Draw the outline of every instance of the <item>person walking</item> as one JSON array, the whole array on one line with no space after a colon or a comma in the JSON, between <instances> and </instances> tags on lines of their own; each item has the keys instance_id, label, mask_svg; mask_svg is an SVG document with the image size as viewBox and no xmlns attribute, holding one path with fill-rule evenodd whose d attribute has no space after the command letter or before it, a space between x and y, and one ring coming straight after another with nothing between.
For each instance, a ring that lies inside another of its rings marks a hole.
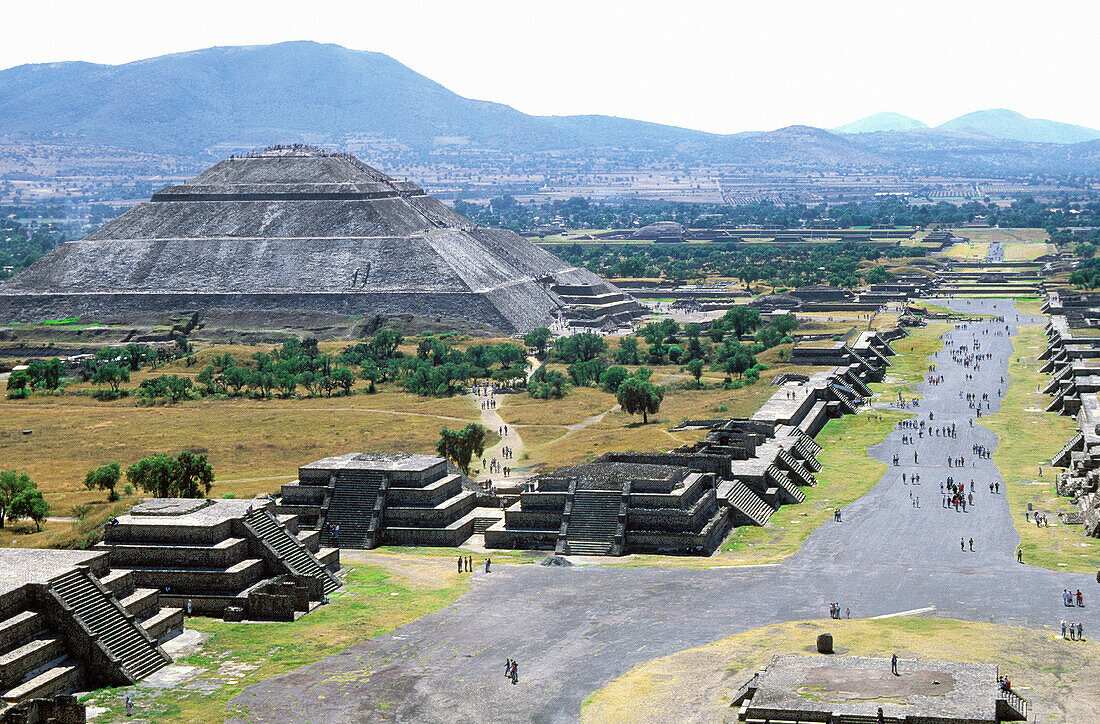
<instances>
[{"instance_id":1,"label":"person walking","mask_svg":"<svg viewBox=\"0 0 1100 724\"><path fill-rule=\"evenodd\" d=\"M972 553L973 551L973 545L974 543L973 538L970 538L969 541L969 548Z\"/></svg>"},{"instance_id":2,"label":"person walking","mask_svg":"<svg viewBox=\"0 0 1100 724\"><path fill-rule=\"evenodd\" d=\"M1018 549L1016 553L1016 556L1018 563L1022 563L1022 549Z\"/></svg>"},{"instance_id":3,"label":"person walking","mask_svg":"<svg viewBox=\"0 0 1100 724\"><path fill-rule=\"evenodd\" d=\"M488 556L485 560L484 567L484 571L487 575L490 572L491 560Z\"/></svg>"},{"instance_id":4,"label":"person walking","mask_svg":"<svg viewBox=\"0 0 1100 724\"><path fill-rule=\"evenodd\" d=\"M896 676L900 676L898 669L898 658L895 652L891 658L891 673Z\"/></svg>"},{"instance_id":5,"label":"person walking","mask_svg":"<svg viewBox=\"0 0 1100 724\"><path fill-rule=\"evenodd\" d=\"M458 572L463 572L464 566L464 556L458 556L457 559Z\"/></svg>"}]
</instances>

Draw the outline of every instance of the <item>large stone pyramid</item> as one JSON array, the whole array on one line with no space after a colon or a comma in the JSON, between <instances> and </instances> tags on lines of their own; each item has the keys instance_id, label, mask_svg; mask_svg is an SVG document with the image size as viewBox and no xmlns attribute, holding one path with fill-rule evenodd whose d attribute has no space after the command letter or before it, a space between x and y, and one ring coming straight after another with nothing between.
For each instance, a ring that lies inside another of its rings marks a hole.
<instances>
[{"instance_id":1,"label":"large stone pyramid","mask_svg":"<svg viewBox=\"0 0 1100 724\"><path fill-rule=\"evenodd\" d=\"M99 318L165 312L224 310L326 312L347 315L404 314L458 321L513 334L552 323L562 315L598 326L627 320L641 311L638 302L590 272L568 264L508 230L481 228L411 183L396 180L350 156L301 147L271 149L222 161L186 184L167 187L83 239L62 245L0 288L0 322L33 321L63 317Z\"/></svg>"}]
</instances>

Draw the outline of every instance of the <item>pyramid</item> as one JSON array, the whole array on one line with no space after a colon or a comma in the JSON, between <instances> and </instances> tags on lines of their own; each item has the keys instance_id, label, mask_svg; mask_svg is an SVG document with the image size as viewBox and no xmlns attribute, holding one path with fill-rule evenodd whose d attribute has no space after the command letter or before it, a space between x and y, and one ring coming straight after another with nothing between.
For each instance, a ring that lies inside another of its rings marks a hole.
<instances>
[{"instance_id":1,"label":"pyramid","mask_svg":"<svg viewBox=\"0 0 1100 724\"><path fill-rule=\"evenodd\" d=\"M92 319L142 314L213 310L265 312L288 311L326 312L342 315L402 315L464 322L513 335L565 318L593 328L627 322L642 311L641 304L591 272L570 265L509 230L482 228L409 182L393 179L350 155L329 153L312 147L278 147L222 161L187 183L165 188L81 240L64 244L0 287L0 322L22 322L69 317Z\"/></svg>"}]
</instances>

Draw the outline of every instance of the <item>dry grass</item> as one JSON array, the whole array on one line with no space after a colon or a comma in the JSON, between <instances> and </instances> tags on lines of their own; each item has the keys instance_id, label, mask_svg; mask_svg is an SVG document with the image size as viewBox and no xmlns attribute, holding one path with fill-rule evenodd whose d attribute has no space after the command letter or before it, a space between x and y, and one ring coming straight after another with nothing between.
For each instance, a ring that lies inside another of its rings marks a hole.
<instances>
[{"instance_id":1,"label":"dry grass","mask_svg":"<svg viewBox=\"0 0 1100 724\"><path fill-rule=\"evenodd\" d=\"M583 722L699 722L734 721L737 712L729 708L733 694L775 655L793 653L817 657L812 648L818 633L832 632L838 644L852 655L888 658L895 651L901 659L944 660L993 664L1013 681L1013 688L1028 698L1036 720L1093 721L1100 708L1100 695L1093 683L1100 679L1100 642L1067 642L1047 631L941 619L897 618L877 621L859 620L792 622L760 628L657 659L638 666L587 698L582 709Z\"/></svg>"},{"instance_id":2,"label":"dry grass","mask_svg":"<svg viewBox=\"0 0 1100 724\"><path fill-rule=\"evenodd\" d=\"M1049 242L1049 234L1043 228L958 228L953 231L957 235L968 238L973 242L985 243L998 242L1013 243L1011 242L1034 244L1038 243L1043 244Z\"/></svg>"},{"instance_id":3,"label":"dry grass","mask_svg":"<svg viewBox=\"0 0 1100 724\"><path fill-rule=\"evenodd\" d=\"M1048 254L1053 254L1056 250L1054 244L1028 243L1008 243L1005 248L1005 261L1031 261L1041 256Z\"/></svg>"},{"instance_id":4,"label":"dry grass","mask_svg":"<svg viewBox=\"0 0 1100 724\"><path fill-rule=\"evenodd\" d=\"M943 256L957 259L980 260L985 259L988 253L989 243L971 243L956 243L943 252Z\"/></svg>"},{"instance_id":5,"label":"dry grass","mask_svg":"<svg viewBox=\"0 0 1100 724\"><path fill-rule=\"evenodd\" d=\"M104 499L104 493L84 490L81 480L88 469L116 460L125 467L154 452L176 453L185 447L207 452L216 475L212 498L230 493L242 498L273 491L296 476L298 466L325 456L358 450L433 452L441 426L457 427L477 419L480 411L465 398L433 399L392 391L346 397L259 401L207 399L154 407L138 407L130 400L100 403L82 395L32 396L24 400L0 400L4 423L0 433L0 468L14 468L29 474L46 494L55 515L65 515L73 505ZM41 545L49 536L17 534L18 546ZM9 545L14 534L8 528L0 536L0 545ZM57 533L58 522L47 525Z\"/></svg>"}]
</instances>

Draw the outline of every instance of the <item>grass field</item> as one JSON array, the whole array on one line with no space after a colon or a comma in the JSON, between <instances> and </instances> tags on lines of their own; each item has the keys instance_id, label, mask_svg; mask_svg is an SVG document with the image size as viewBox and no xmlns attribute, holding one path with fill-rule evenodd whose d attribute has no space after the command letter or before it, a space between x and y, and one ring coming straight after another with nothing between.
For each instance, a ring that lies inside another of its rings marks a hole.
<instances>
[{"instance_id":1,"label":"grass field","mask_svg":"<svg viewBox=\"0 0 1100 724\"><path fill-rule=\"evenodd\" d=\"M1055 253L1055 247L1053 244L1039 243L1008 243L1005 247L1005 252L1004 257L1006 261L1030 261L1047 254L1051 254Z\"/></svg>"},{"instance_id":2,"label":"grass field","mask_svg":"<svg viewBox=\"0 0 1100 724\"><path fill-rule=\"evenodd\" d=\"M1014 524L1020 534L1025 563L1051 569L1093 574L1100 566L1100 540L1084 536L1080 526L1061 524L1056 514L1077 510L1069 499L1058 496L1054 488L1055 469L1049 467L1049 461L1076 432L1075 419L1058 414L1041 412L1050 398L1036 391L1049 381L1049 377L1039 372L1040 362L1035 358L1047 346L1041 325L1027 325L1014 339L1014 353L1009 368L1010 384L1000 412L982 418L982 424L1000 436L993 458L1005 482ZM1050 517L1050 527L1039 528L1025 520L1028 502ZM1039 466L1043 466L1043 477L1039 478Z\"/></svg>"},{"instance_id":3,"label":"grass field","mask_svg":"<svg viewBox=\"0 0 1100 724\"><path fill-rule=\"evenodd\" d=\"M1044 244L1049 242L1049 234L1043 228L959 228L954 230L956 235L968 238L973 242L981 243L1002 242L1009 243Z\"/></svg>"},{"instance_id":4,"label":"grass field","mask_svg":"<svg viewBox=\"0 0 1100 724\"><path fill-rule=\"evenodd\" d=\"M1100 642L1067 642L1047 631L942 619L898 618L882 620L829 620L785 623L756 629L641 664L587 698L582 708L583 722L714 722L736 720L736 711L729 709L733 694L776 654L794 653L813 656L817 634L830 631L839 647L847 654L888 658L894 652L902 659L943 660L995 664L999 672L1010 677L1014 689L1029 700L1033 721L1093 722L1100 707L1100 693L1094 685L1100 678Z\"/></svg>"},{"instance_id":5,"label":"grass field","mask_svg":"<svg viewBox=\"0 0 1100 724\"><path fill-rule=\"evenodd\" d=\"M347 575L345 586L331 595L330 604L292 623L230 623L208 618L190 618L186 626L210 636L200 651L175 663L197 668L193 676L183 683L163 689L138 686L99 690L88 697L86 704L108 709L96 722L135 721L125 715L125 696L131 695L140 721L173 722L219 722L228 718L227 704L242 688L312 662L410 622L454 602L469 586L469 576L456 573L450 559L417 559L397 554L373 553L370 559L381 563L344 563Z\"/></svg>"},{"instance_id":6,"label":"grass field","mask_svg":"<svg viewBox=\"0 0 1100 724\"><path fill-rule=\"evenodd\" d=\"M968 243L955 243L943 252L943 256L956 259L979 260L985 259L988 253L989 243L979 243L972 242Z\"/></svg>"}]
</instances>

